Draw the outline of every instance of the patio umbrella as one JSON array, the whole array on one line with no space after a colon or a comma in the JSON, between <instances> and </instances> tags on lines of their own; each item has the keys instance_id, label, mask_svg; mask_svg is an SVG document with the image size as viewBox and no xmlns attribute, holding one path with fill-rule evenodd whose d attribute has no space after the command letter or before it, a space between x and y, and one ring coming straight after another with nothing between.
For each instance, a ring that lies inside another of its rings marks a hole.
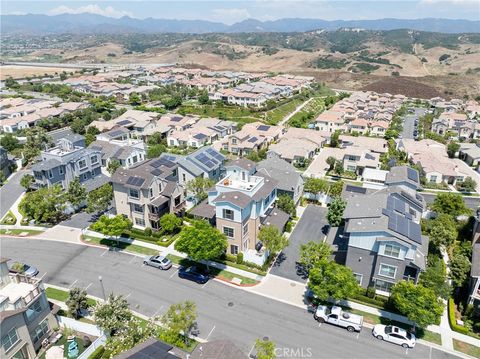
<instances>
[{"instance_id":1,"label":"patio umbrella","mask_svg":"<svg viewBox=\"0 0 480 359\"><path fill-rule=\"evenodd\" d=\"M47 350L45 358L48 359L64 359L64 351L63 346L53 346Z\"/></svg>"}]
</instances>

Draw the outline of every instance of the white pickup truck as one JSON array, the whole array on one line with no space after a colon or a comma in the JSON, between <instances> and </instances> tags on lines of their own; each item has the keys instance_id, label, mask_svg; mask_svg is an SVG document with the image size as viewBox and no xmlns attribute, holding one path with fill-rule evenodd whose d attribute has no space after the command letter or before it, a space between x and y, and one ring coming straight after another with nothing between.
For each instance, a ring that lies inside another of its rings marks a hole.
<instances>
[{"instance_id":1,"label":"white pickup truck","mask_svg":"<svg viewBox=\"0 0 480 359\"><path fill-rule=\"evenodd\" d=\"M314 314L315 319L322 323L324 322L346 328L350 332L361 331L363 323L363 316L358 315L349 313L343 311L341 307L334 306L332 307L322 306L318 306Z\"/></svg>"}]
</instances>

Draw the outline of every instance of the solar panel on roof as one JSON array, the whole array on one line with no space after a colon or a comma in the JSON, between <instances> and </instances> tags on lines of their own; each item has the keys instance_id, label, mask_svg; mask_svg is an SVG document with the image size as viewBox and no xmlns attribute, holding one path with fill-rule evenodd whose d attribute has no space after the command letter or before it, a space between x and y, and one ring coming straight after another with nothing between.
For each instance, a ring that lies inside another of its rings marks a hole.
<instances>
[{"instance_id":1,"label":"solar panel on roof","mask_svg":"<svg viewBox=\"0 0 480 359\"><path fill-rule=\"evenodd\" d=\"M126 183L133 186L138 186L138 187L142 185L143 184L145 180L143 178L137 177L129 177Z\"/></svg>"},{"instance_id":2,"label":"solar panel on roof","mask_svg":"<svg viewBox=\"0 0 480 359\"><path fill-rule=\"evenodd\" d=\"M365 194L367 190L366 188L356 186L348 185L346 187L346 191L350 192L357 193Z\"/></svg>"},{"instance_id":3,"label":"solar panel on roof","mask_svg":"<svg viewBox=\"0 0 480 359\"><path fill-rule=\"evenodd\" d=\"M123 135L124 133L125 132L118 130L116 130L109 133L110 138L111 137L116 137L120 135Z\"/></svg>"},{"instance_id":4,"label":"solar panel on roof","mask_svg":"<svg viewBox=\"0 0 480 359\"><path fill-rule=\"evenodd\" d=\"M248 142L254 143L253 142L257 141L257 137L253 137L249 139Z\"/></svg>"},{"instance_id":5,"label":"solar panel on roof","mask_svg":"<svg viewBox=\"0 0 480 359\"><path fill-rule=\"evenodd\" d=\"M183 118L181 117L174 117L170 120L173 122L178 122Z\"/></svg>"},{"instance_id":6,"label":"solar panel on roof","mask_svg":"<svg viewBox=\"0 0 480 359\"><path fill-rule=\"evenodd\" d=\"M405 204L401 201L395 198L394 199L394 207L395 211L396 211L403 214L405 213Z\"/></svg>"},{"instance_id":7,"label":"solar panel on roof","mask_svg":"<svg viewBox=\"0 0 480 359\"><path fill-rule=\"evenodd\" d=\"M260 125L257 129L260 131L265 131L269 130L270 126L262 125Z\"/></svg>"},{"instance_id":8,"label":"solar panel on roof","mask_svg":"<svg viewBox=\"0 0 480 359\"><path fill-rule=\"evenodd\" d=\"M119 121L117 124L122 126L132 124L132 122L128 120L121 120L123 121Z\"/></svg>"},{"instance_id":9,"label":"solar panel on roof","mask_svg":"<svg viewBox=\"0 0 480 359\"><path fill-rule=\"evenodd\" d=\"M151 171L151 173L156 176L157 176L163 173L164 172L157 168Z\"/></svg>"},{"instance_id":10,"label":"solar panel on roof","mask_svg":"<svg viewBox=\"0 0 480 359\"><path fill-rule=\"evenodd\" d=\"M194 135L193 137L196 139L200 140L206 138L207 136L201 133Z\"/></svg>"},{"instance_id":11,"label":"solar panel on roof","mask_svg":"<svg viewBox=\"0 0 480 359\"><path fill-rule=\"evenodd\" d=\"M209 168L210 168L214 167L214 163L212 161L208 160L204 162L205 165Z\"/></svg>"},{"instance_id":12,"label":"solar panel on roof","mask_svg":"<svg viewBox=\"0 0 480 359\"><path fill-rule=\"evenodd\" d=\"M207 153L213 156L217 155L217 153L214 149L210 148L207 148L206 151Z\"/></svg>"},{"instance_id":13,"label":"solar panel on roof","mask_svg":"<svg viewBox=\"0 0 480 359\"><path fill-rule=\"evenodd\" d=\"M407 173L408 179L409 179L417 183L418 183L418 172L415 170L411 168L407 168Z\"/></svg>"}]
</instances>

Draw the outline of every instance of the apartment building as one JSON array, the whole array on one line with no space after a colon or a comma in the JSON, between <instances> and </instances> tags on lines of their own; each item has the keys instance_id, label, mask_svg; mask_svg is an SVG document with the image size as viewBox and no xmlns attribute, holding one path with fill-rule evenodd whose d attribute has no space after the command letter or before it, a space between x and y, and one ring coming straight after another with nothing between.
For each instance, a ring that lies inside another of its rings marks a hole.
<instances>
[{"instance_id":1,"label":"apartment building","mask_svg":"<svg viewBox=\"0 0 480 359\"><path fill-rule=\"evenodd\" d=\"M128 168L124 169L118 169L112 177L115 206L118 214L124 215L131 220L134 226L142 229L151 228L155 230L160 228L159 223L159 219L163 214L168 213L182 214L185 207L184 192L184 188L178 184L178 165L175 163L165 158L159 158L157 159L151 159Z\"/></svg>"},{"instance_id":2,"label":"apartment building","mask_svg":"<svg viewBox=\"0 0 480 359\"><path fill-rule=\"evenodd\" d=\"M8 258L0 258L0 326L1 340L0 357L7 359L32 359L36 357L36 353L41 346L44 339L49 337L53 330L58 324L52 312L43 287L42 280L24 275L20 274L10 274L7 263Z\"/></svg>"}]
</instances>

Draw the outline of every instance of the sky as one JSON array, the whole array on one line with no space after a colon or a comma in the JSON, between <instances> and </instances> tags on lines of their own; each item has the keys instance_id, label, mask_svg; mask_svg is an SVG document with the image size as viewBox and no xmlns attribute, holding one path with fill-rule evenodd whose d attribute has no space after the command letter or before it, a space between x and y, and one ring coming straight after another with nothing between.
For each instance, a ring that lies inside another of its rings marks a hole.
<instances>
[{"instance_id":1,"label":"sky","mask_svg":"<svg viewBox=\"0 0 480 359\"><path fill-rule=\"evenodd\" d=\"M238 1L229 0L207 1L194 0L188 1L165 1L161 0L151 1L135 0L105 1L101 0L93 1L75 1L65 0L47 1L1 0L0 14L23 14L30 13L52 15L67 13L92 13L117 18L124 16L128 16L141 19L150 17L168 19L196 19L207 20L229 24L252 18L264 21L285 18L311 18L329 20L347 20L393 18L411 19L424 18L438 18L480 20L480 0L385 0L381 1L373 0L349 0L339 1L319 0L313 1L291 0L260 0Z\"/></svg>"}]
</instances>

